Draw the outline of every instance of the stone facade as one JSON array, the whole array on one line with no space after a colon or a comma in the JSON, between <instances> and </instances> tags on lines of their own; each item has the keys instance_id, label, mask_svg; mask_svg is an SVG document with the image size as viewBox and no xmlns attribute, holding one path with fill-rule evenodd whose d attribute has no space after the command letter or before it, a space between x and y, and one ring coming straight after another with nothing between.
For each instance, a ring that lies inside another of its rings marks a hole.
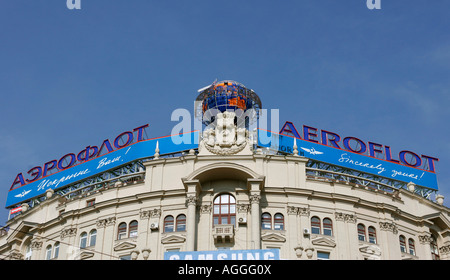
<instances>
[{"instance_id":1,"label":"stone facade","mask_svg":"<svg viewBox=\"0 0 450 280\"><path fill-rule=\"evenodd\" d=\"M145 162L145 177L143 181L118 184L90 194L67 200L55 194L49 194L45 201L8 221L9 230L0 234L0 254L5 259L79 259L102 260L120 259L155 260L164 258L164 252L172 250L191 251L205 251L229 248L238 250L253 249L279 248L281 259L304 260L313 260L322 258L363 260L368 259L450 259L450 209L403 189L390 193L343 182L332 181L307 176L306 168L307 159L299 156L266 155L256 151L228 155L211 153L211 148L204 153L190 153L180 157L168 158L157 157ZM217 214L217 198L224 193L235 202L226 204L231 214L225 217ZM216 219L231 218L233 222L216 224ZM167 216L173 217L172 225Z\"/></svg>"}]
</instances>

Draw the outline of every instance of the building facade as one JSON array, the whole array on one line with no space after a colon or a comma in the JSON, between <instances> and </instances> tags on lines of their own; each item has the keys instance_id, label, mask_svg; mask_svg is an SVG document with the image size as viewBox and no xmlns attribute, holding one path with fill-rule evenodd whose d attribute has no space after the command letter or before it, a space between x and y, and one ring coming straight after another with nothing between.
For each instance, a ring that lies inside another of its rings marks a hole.
<instances>
[{"instance_id":1,"label":"building facade","mask_svg":"<svg viewBox=\"0 0 450 280\"><path fill-rule=\"evenodd\" d=\"M142 160L140 168L103 183L99 187L62 193L49 189L40 203L31 207L24 205L20 214L10 219L0 235L0 254L3 259L29 259L33 260L60 259L116 260L120 259L143 260L163 260L165 252L182 251L197 251L279 249L280 259L299 260L331 259L336 260L415 260L450 259L450 209L444 206L442 196L436 196L435 202L416 193L414 183L405 188L379 189L367 179L324 169L318 170L307 157L301 156L295 148L292 154L273 154L249 144L251 139L245 133L240 144L237 129L231 131L235 136L230 143L216 136L220 132L216 126L215 143L208 142L213 131L206 131L198 147L175 156L161 156L157 147L152 157ZM225 121L229 116L220 115L219 120Z\"/></svg>"}]
</instances>

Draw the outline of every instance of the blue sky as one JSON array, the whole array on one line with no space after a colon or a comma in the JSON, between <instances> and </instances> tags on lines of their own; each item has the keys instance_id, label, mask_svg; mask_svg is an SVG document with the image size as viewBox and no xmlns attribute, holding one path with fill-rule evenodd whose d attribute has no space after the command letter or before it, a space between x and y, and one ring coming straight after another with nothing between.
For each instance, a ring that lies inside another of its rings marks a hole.
<instances>
[{"instance_id":1,"label":"blue sky","mask_svg":"<svg viewBox=\"0 0 450 280\"><path fill-rule=\"evenodd\" d=\"M79 152L89 145L100 145L104 139L116 137L120 133L148 123L148 137L168 135L175 124L169 117L175 108L192 109L197 90L217 79L237 80L257 92L265 109L280 109L280 122L291 121L298 127L306 125L390 146L396 152L407 150L441 159L436 165L441 195L446 196L445 205L450 206L450 131L448 123L450 118L450 21L448 15L450 4L449 0L382 0L382 10L368 10L365 0L225 1L81 0L82 10L68 10L65 0L2 0L0 11L0 167L1 205L5 205L8 190L17 174L69 153ZM8 212L1 206L0 221L4 225Z\"/></svg>"}]
</instances>

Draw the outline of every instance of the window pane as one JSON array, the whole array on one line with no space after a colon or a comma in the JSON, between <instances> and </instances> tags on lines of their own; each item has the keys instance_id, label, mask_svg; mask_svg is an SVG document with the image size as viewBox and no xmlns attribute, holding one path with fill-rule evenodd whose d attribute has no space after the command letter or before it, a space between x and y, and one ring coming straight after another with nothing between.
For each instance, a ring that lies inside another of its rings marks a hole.
<instances>
[{"instance_id":1,"label":"window pane","mask_svg":"<svg viewBox=\"0 0 450 280\"><path fill-rule=\"evenodd\" d=\"M219 208L220 210L219 206L220 207L219 205L214 205L214 212L212 213L217 214L219 214L220 213Z\"/></svg>"},{"instance_id":2,"label":"window pane","mask_svg":"<svg viewBox=\"0 0 450 280\"><path fill-rule=\"evenodd\" d=\"M230 205L230 212L231 214L235 214L236 212L236 206L234 205Z\"/></svg>"},{"instance_id":3,"label":"window pane","mask_svg":"<svg viewBox=\"0 0 450 280\"><path fill-rule=\"evenodd\" d=\"M221 204L225 204L229 203L229 195L222 195L221 198Z\"/></svg>"},{"instance_id":4,"label":"window pane","mask_svg":"<svg viewBox=\"0 0 450 280\"><path fill-rule=\"evenodd\" d=\"M57 242L55 243L54 254L54 258L58 258L59 252L59 244L60 246L59 242Z\"/></svg>"},{"instance_id":5,"label":"window pane","mask_svg":"<svg viewBox=\"0 0 450 280\"><path fill-rule=\"evenodd\" d=\"M94 230L92 231L91 231L90 235L89 246L95 246L96 242L96 236L97 232L98 231Z\"/></svg>"},{"instance_id":6,"label":"window pane","mask_svg":"<svg viewBox=\"0 0 450 280\"><path fill-rule=\"evenodd\" d=\"M228 205L222 205L221 208L221 214L228 214L229 212L228 211L228 207L229 209Z\"/></svg>"},{"instance_id":7,"label":"window pane","mask_svg":"<svg viewBox=\"0 0 450 280\"><path fill-rule=\"evenodd\" d=\"M221 220L221 224L228 224L228 217L222 217Z\"/></svg>"},{"instance_id":8,"label":"window pane","mask_svg":"<svg viewBox=\"0 0 450 280\"><path fill-rule=\"evenodd\" d=\"M317 258L320 260L326 260L330 259L330 254L327 252L317 252Z\"/></svg>"}]
</instances>

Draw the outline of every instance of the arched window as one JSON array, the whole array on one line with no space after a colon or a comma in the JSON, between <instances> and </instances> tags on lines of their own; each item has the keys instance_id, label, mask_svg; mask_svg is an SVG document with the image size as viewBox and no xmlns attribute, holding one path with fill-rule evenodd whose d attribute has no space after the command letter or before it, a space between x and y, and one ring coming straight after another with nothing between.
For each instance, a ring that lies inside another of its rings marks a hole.
<instances>
[{"instance_id":1,"label":"arched window","mask_svg":"<svg viewBox=\"0 0 450 280\"><path fill-rule=\"evenodd\" d=\"M124 222L123 222L119 224L118 229L118 240L122 239L126 237L127 228L127 224Z\"/></svg>"},{"instance_id":2,"label":"arched window","mask_svg":"<svg viewBox=\"0 0 450 280\"><path fill-rule=\"evenodd\" d=\"M431 240L430 244L432 257L433 260L438 260L440 259L439 252L437 244L437 240L435 236L433 235L431 235Z\"/></svg>"},{"instance_id":3,"label":"arched window","mask_svg":"<svg viewBox=\"0 0 450 280\"><path fill-rule=\"evenodd\" d=\"M134 220L135 221L130 222L129 227L129 237L136 237L138 234L138 222Z\"/></svg>"},{"instance_id":4,"label":"arched window","mask_svg":"<svg viewBox=\"0 0 450 280\"><path fill-rule=\"evenodd\" d=\"M358 234L358 240L361 241L366 241L366 237L365 226L362 224L358 224L357 228Z\"/></svg>"},{"instance_id":5,"label":"arched window","mask_svg":"<svg viewBox=\"0 0 450 280\"><path fill-rule=\"evenodd\" d=\"M166 216L164 220L164 232L173 232L174 230L174 220L173 216Z\"/></svg>"},{"instance_id":6,"label":"arched window","mask_svg":"<svg viewBox=\"0 0 450 280\"><path fill-rule=\"evenodd\" d=\"M51 258L52 250L52 246L50 245L49 244L46 248L46 260L50 260Z\"/></svg>"},{"instance_id":7,"label":"arched window","mask_svg":"<svg viewBox=\"0 0 450 280\"><path fill-rule=\"evenodd\" d=\"M221 224L231 224L235 225L236 219L236 203L235 199L232 195L224 193L218 196L214 200L213 223L214 225Z\"/></svg>"},{"instance_id":8,"label":"arched window","mask_svg":"<svg viewBox=\"0 0 450 280\"><path fill-rule=\"evenodd\" d=\"M25 260L31 260L32 254L32 248L30 243L26 248Z\"/></svg>"},{"instance_id":9,"label":"arched window","mask_svg":"<svg viewBox=\"0 0 450 280\"><path fill-rule=\"evenodd\" d=\"M186 216L183 214L181 214L177 216L176 221L176 231L186 231Z\"/></svg>"},{"instance_id":10,"label":"arched window","mask_svg":"<svg viewBox=\"0 0 450 280\"><path fill-rule=\"evenodd\" d=\"M325 235L332 236L333 234L332 226L332 222L331 219L327 218L324 218L323 221L323 234Z\"/></svg>"},{"instance_id":11,"label":"arched window","mask_svg":"<svg viewBox=\"0 0 450 280\"><path fill-rule=\"evenodd\" d=\"M54 246L54 249L53 258L57 259L59 255L60 242L56 242Z\"/></svg>"},{"instance_id":12,"label":"arched window","mask_svg":"<svg viewBox=\"0 0 450 280\"><path fill-rule=\"evenodd\" d=\"M321 234L321 223L319 218L314 216L314 217L311 218L311 233L316 234Z\"/></svg>"},{"instance_id":13,"label":"arched window","mask_svg":"<svg viewBox=\"0 0 450 280\"><path fill-rule=\"evenodd\" d=\"M82 232L84 233L81 233L80 238L80 247L81 249L86 248L87 244L87 240L88 236L86 232Z\"/></svg>"},{"instance_id":14,"label":"arched window","mask_svg":"<svg viewBox=\"0 0 450 280\"><path fill-rule=\"evenodd\" d=\"M411 238L408 239L409 254L414 255L415 255L415 243L413 239Z\"/></svg>"},{"instance_id":15,"label":"arched window","mask_svg":"<svg viewBox=\"0 0 450 280\"><path fill-rule=\"evenodd\" d=\"M90 231L89 236L89 246L95 246L96 243L96 239L97 231L98 230L94 229Z\"/></svg>"},{"instance_id":16,"label":"arched window","mask_svg":"<svg viewBox=\"0 0 450 280\"><path fill-rule=\"evenodd\" d=\"M274 229L277 230L284 230L284 216L280 213L276 213L274 217Z\"/></svg>"},{"instance_id":17,"label":"arched window","mask_svg":"<svg viewBox=\"0 0 450 280\"><path fill-rule=\"evenodd\" d=\"M406 240L404 236L402 235L399 236L400 248L401 252L404 253L406 252Z\"/></svg>"},{"instance_id":18,"label":"arched window","mask_svg":"<svg viewBox=\"0 0 450 280\"><path fill-rule=\"evenodd\" d=\"M376 232L375 228L373 226L369 226L368 231L369 242L375 244L377 243Z\"/></svg>"},{"instance_id":19,"label":"arched window","mask_svg":"<svg viewBox=\"0 0 450 280\"><path fill-rule=\"evenodd\" d=\"M264 229L268 230L272 229L272 222L271 215L268 213L264 213L262 214L262 218L261 225L262 229Z\"/></svg>"}]
</instances>

